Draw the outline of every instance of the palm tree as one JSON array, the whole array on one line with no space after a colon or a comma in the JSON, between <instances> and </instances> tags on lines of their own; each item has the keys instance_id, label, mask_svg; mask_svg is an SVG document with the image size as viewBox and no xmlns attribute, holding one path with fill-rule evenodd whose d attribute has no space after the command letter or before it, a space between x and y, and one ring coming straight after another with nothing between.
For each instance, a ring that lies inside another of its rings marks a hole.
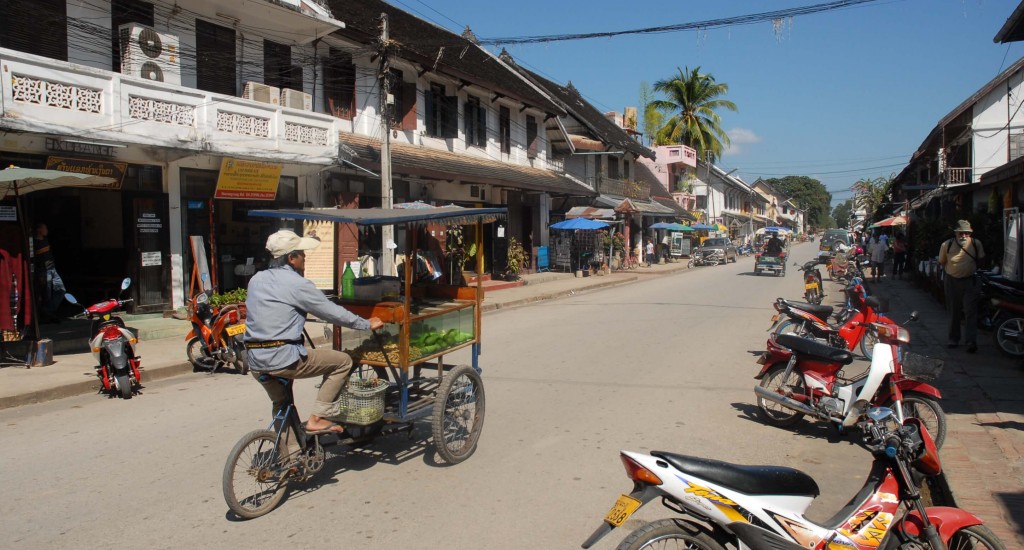
<instances>
[{"instance_id":1,"label":"palm tree","mask_svg":"<svg viewBox=\"0 0 1024 550\"><path fill-rule=\"evenodd\" d=\"M716 110L725 108L735 112L737 108L733 102L720 98L728 92L728 85L716 82L712 75L700 73L700 66L692 70L677 69L680 73L673 78L658 81L653 85L656 91L666 94L669 99L652 101L649 106L662 112L673 115L657 133L654 140L657 145L676 144L685 144L695 149L700 158L707 158L709 154L712 161L720 157L724 147L731 142L720 126L720 118Z\"/></svg>"},{"instance_id":2,"label":"palm tree","mask_svg":"<svg viewBox=\"0 0 1024 550\"><path fill-rule=\"evenodd\" d=\"M894 176L889 177L864 178L854 183L852 187L855 192L854 203L854 207L864 210L868 220L882 217L881 207L885 205L889 194Z\"/></svg>"}]
</instances>

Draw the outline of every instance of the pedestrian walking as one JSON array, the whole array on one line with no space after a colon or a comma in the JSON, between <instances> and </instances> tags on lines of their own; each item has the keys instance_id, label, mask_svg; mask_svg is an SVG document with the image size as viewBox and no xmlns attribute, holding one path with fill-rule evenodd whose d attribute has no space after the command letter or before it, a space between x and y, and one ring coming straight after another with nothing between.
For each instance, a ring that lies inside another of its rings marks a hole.
<instances>
[{"instance_id":1,"label":"pedestrian walking","mask_svg":"<svg viewBox=\"0 0 1024 550\"><path fill-rule=\"evenodd\" d=\"M651 239L647 237L645 247L646 259L648 266L655 264L655 250L654 245Z\"/></svg>"},{"instance_id":2,"label":"pedestrian walking","mask_svg":"<svg viewBox=\"0 0 1024 550\"><path fill-rule=\"evenodd\" d=\"M884 271L884 264L888 247L877 235L870 245L868 251L872 268L872 277L875 282L880 282Z\"/></svg>"},{"instance_id":3,"label":"pedestrian walking","mask_svg":"<svg viewBox=\"0 0 1024 550\"><path fill-rule=\"evenodd\" d=\"M35 233L33 237L33 255L34 275L39 296L40 317L43 322L58 323L57 310L63 301L67 291L63 282L55 267L55 258L48 237L48 226L44 223L38 223L35 228Z\"/></svg>"},{"instance_id":4,"label":"pedestrian walking","mask_svg":"<svg viewBox=\"0 0 1024 550\"><path fill-rule=\"evenodd\" d=\"M948 348L955 348L959 344L961 336L961 316L963 316L964 327L963 334L968 353L974 353L976 349L978 306L980 295L980 286L975 274L986 255L981 242L973 238L973 233L970 223L966 220L959 220L954 230L954 238L946 241L940 246L938 262L944 268L944 286L946 306L950 313L948 332Z\"/></svg>"},{"instance_id":5,"label":"pedestrian walking","mask_svg":"<svg viewBox=\"0 0 1024 550\"><path fill-rule=\"evenodd\" d=\"M894 279L901 279L906 266L908 252L907 251L907 244L905 239L905 235L902 232L897 234L893 243L893 267L892 272Z\"/></svg>"}]
</instances>

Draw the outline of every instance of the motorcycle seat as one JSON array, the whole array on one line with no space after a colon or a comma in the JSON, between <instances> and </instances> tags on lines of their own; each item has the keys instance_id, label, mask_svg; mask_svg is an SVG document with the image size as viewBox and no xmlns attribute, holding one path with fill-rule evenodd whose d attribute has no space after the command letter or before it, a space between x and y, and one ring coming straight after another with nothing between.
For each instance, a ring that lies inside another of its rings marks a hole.
<instances>
[{"instance_id":1,"label":"motorcycle seat","mask_svg":"<svg viewBox=\"0 0 1024 550\"><path fill-rule=\"evenodd\" d=\"M853 356L849 351L837 348L792 334L783 334L776 337L776 343L781 346L789 349L795 353L809 358L820 359L845 365L850 364L853 360Z\"/></svg>"},{"instance_id":2,"label":"motorcycle seat","mask_svg":"<svg viewBox=\"0 0 1024 550\"><path fill-rule=\"evenodd\" d=\"M810 476L799 470L793 468L776 466L754 466L738 465L706 458L695 457L660 451L652 451L651 455L666 461L679 471L749 495L778 495L817 496L821 493L816 483Z\"/></svg>"},{"instance_id":3,"label":"motorcycle seat","mask_svg":"<svg viewBox=\"0 0 1024 550\"><path fill-rule=\"evenodd\" d=\"M864 301L867 305L871 307L877 312L885 312L889 310L889 301L884 298L878 298L874 296L868 296Z\"/></svg>"},{"instance_id":4,"label":"motorcycle seat","mask_svg":"<svg viewBox=\"0 0 1024 550\"><path fill-rule=\"evenodd\" d=\"M798 309L812 314L822 319L826 319L831 316L834 310L833 306L811 304L811 303L795 301L783 299L784 304L791 308Z\"/></svg>"}]
</instances>

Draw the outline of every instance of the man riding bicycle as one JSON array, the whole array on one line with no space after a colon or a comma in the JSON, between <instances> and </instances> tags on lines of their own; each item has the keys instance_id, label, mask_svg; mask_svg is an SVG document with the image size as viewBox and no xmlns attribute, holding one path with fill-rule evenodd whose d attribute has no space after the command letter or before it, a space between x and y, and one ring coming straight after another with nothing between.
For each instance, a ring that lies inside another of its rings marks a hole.
<instances>
[{"instance_id":1,"label":"man riding bicycle","mask_svg":"<svg viewBox=\"0 0 1024 550\"><path fill-rule=\"evenodd\" d=\"M268 238L266 247L273 257L271 268L254 275L248 285L246 304L247 312L245 342L248 351L247 362L254 377L262 384L272 401L274 415L288 405L291 391L274 378L294 379L323 377L313 410L305 426L308 433L342 433L344 428L328 419L332 406L344 388L351 373L353 362L348 354L330 349L306 349L302 339L307 312L330 323L360 330L377 330L384 326L379 318L364 319L329 301L313 282L303 276L305 264L305 251L318 248L320 240L300 236L289 230L279 230Z\"/></svg>"}]
</instances>

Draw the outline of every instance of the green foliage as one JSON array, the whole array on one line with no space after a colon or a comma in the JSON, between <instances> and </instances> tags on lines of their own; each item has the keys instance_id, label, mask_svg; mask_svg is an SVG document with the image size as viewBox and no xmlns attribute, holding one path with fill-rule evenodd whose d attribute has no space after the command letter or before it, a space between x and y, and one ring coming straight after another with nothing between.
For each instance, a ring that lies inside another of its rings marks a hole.
<instances>
[{"instance_id":1,"label":"green foliage","mask_svg":"<svg viewBox=\"0 0 1024 550\"><path fill-rule=\"evenodd\" d=\"M640 105L639 110L643 117L641 130L648 146L653 145L656 131L663 125L664 118L662 114L656 109L651 106L652 96L652 90L647 82L643 81L640 85L639 100Z\"/></svg>"},{"instance_id":2,"label":"green foliage","mask_svg":"<svg viewBox=\"0 0 1024 550\"><path fill-rule=\"evenodd\" d=\"M648 106L661 113L674 115L655 133L655 145L683 144L694 148L701 159L716 159L721 157L724 147L730 144L729 137L721 127L721 120L717 110L726 109L736 112L737 108L733 102L720 98L728 93L728 84L718 83L712 75L700 72L700 66L690 70L677 69L679 73L670 78L657 81L654 85L655 91L665 94L668 99L651 101Z\"/></svg>"},{"instance_id":3,"label":"green foliage","mask_svg":"<svg viewBox=\"0 0 1024 550\"><path fill-rule=\"evenodd\" d=\"M886 212L880 212L880 209L887 204L895 174L889 177L867 178L858 181L852 186L856 193L855 200L855 206L859 208L863 208L867 215L867 220L877 219L881 219L888 216Z\"/></svg>"},{"instance_id":4,"label":"green foliage","mask_svg":"<svg viewBox=\"0 0 1024 550\"><path fill-rule=\"evenodd\" d=\"M625 246L625 239L621 232L616 232L610 236L608 230L601 230L600 235L602 250L607 250L611 245L614 252L618 252L624 250Z\"/></svg>"},{"instance_id":5,"label":"green foliage","mask_svg":"<svg viewBox=\"0 0 1024 550\"><path fill-rule=\"evenodd\" d=\"M514 276L518 276L525 267L527 260L525 249L522 245L515 237L510 237L509 242L507 256L507 271Z\"/></svg>"},{"instance_id":6,"label":"green foliage","mask_svg":"<svg viewBox=\"0 0 1024 550\"><path fill-rule=\"evenodd\" d=\"M221 307L227 305L245 303L247 292L245 288L240 288L238 289L221 294L214 294L210 299L210 305L215 308Z\"/></svg>"},{"instance_id":7,"label":"green foliage","mask_svg":"<svg viewBox=\"0 0 1024 550\"><path fill-rule=\"evenodd\" d=\"M853 210L853 199L848 199L837 205L832 211L832 217L837 227L842 228L849 228L850 220Z\"/></svg>"},{"instance_id":8,"label":"green foliage","mask_svg":"<svg viewBox=\"0 0 1024 550\"><path fill-rule=\"evenodd\" d=\"M793 200L796 205L807 212L807 223L812 226L826 228L833 227L834 222L831 217L831 195L819 180L805 176L787 176L783 178L774 178L763 180L779 192Z\"/></svg>"}]
</instances>

